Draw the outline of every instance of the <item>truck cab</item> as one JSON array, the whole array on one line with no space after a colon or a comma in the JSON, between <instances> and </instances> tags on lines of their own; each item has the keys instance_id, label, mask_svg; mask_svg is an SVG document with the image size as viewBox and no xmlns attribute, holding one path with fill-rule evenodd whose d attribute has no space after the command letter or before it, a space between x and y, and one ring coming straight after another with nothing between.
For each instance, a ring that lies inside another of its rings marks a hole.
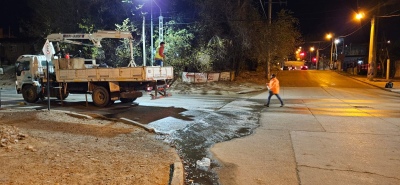
<instances>
[{"instance_id":1,"label":"truck cab","mask_svg":"<svg viewBox=\"0 0 400 185\"><path fill-rule=\"evenodd\" d=\"M31 102L36 102L38 99L38 95L41 90L40 77L44 76L47 70L47 63L45 55L21 55L15 63L16 81L16 90L18 94L23 94L24 101ZM54 73L54 68L52 63L50 60L49 65L49 73L52 74Z\"/></svg>"}]
</instances>

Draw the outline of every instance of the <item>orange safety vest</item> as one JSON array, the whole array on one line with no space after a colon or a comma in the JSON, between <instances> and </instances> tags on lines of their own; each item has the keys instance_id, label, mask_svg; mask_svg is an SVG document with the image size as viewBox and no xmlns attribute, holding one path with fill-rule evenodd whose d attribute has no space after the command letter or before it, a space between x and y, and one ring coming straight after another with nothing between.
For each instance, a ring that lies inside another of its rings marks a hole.
<instances>
[{"instance_id":1,"label":"orange safety vest","mask_svg":"<svg viewBox=\"0 0 400 185\"><path fill-rule=\"evenodd\" d=\"M162 47L158 47L156 50L156 52L155 59L158 60L163 60L164 56L163 58L163 53L161 56L160 52L160 48Z\"/></svg>"},{"instance_id":2,"label":"orange safety vest","mask_svg":"<svg viewBox=\"0 0 400 185\"><path fill-rule=\"evenodd\" d=\"M271 91L275 94L279 94L280 87L279 84L279 80L275 77L276 78L272 78L269 83L270 91Z\"/></svg>"}]
</instances>

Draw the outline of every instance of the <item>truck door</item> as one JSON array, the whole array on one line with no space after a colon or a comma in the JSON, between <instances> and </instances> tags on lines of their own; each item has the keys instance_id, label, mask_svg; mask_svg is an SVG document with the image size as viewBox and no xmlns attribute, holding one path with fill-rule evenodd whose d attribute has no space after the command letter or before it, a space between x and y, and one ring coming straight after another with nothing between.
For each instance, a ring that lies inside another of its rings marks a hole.
<instances>
[{"instance_id":1,"label":"truck door","mask_svg":"<svg viewBox=\"0 0 400 185\"><path fill-rule=\"evenodd\" d=\"M17 90L22 88L23 84L32 84L32 83L34 79L34 75L32 72L32 66L36 66L37 69L37 63L36 61L36 65L34 64L35 62L32 57L24 57L18 59L15 64L16 75L17 83Z\"/></svg>"}]
</instances>

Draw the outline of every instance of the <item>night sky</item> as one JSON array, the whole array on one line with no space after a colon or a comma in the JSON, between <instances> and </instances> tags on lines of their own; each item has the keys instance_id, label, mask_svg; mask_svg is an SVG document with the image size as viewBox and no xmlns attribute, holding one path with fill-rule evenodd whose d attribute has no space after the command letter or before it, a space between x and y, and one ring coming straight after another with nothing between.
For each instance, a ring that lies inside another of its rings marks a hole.
<instances>
[{"instance_id":1,"label":"night sky","mask_svg":"<svg viewBox=\"0 0 400 185\"><path fill-rule=\"evenodd\" d=\"M387 0L386 5L378 5L379 0L298 0L287 0L287 6L281 6L293 11L295 17L297 17L300 21L301 32L306 40L313 41L323 40L327 33L333 33L337 36L346 36L345 38L349 41L362 42L368 42L370 31L370 23L372 15L389 15L400 14L400 0ZM400 17L392 17L390 18L379 18L379 23L377 27L379 33L389 40L400 40L400 26L395 26L400 24ZM360 21L354 18L355 14L360 11L365 12L366 17Z\"/></svg>"},{"instance_id":2,"label":"night sky","mask_svg":"<svg viewBox=\"0 0 400 185\"><path fill-rule=\"evenodd\" d=\"M4 32L8 34L8 29L14 30L18 30L18 22L19 22L21 18L26 18L27 15L28 17L26 2L28 0L1 0L0 5L0 27L3 28Z\"/></svg>"},{"instance_id":3,"label":"night sky","mask_svg":"<svg viewBox=\"0 0 400 185\"><path fill-rule=\"evenodd\" d=\"M379 0L285 0L281 0L282 4L276 3L273 4L273 14L282 8L292 10L294 17L298 18L300 22L300 30L305 40L312 41L323 40L325 35L330 32L338 36L345 36L356 41L362 41L368 38L370 27L371 14L377 11L377 3ZM0 25L7 34L9 27L13 30L19 29L17 24L21 18L26 18L28 9L25 5L27 0L1 0L0 5ZM400 22L400 17L379 19L380 21L378 28L381 34L385 34L388 39L399 40L400 26L398 26ZM383 1L387 1L388 5L384 6L380 6L380 14L384 15L391 14L400 14L400 0L380 0ZM361 21L354 20L354 14L360 10L367 12L367 17ZM158 0L162 7L167 6L167 0ZM279 0L273 0L273 2L279 2ZM254 2L259 2L259 0L254 0ZM261 0L266 2L269 0ZM266 11L269 9L265 7Z\"/></svg>"}]
</instances>

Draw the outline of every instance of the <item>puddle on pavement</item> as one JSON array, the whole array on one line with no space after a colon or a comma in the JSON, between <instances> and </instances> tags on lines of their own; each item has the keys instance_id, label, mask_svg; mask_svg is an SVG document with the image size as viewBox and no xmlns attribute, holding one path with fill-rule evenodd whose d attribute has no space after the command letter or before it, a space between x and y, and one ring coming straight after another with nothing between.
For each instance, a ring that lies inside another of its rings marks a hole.
<instances>
[{"instance_id":1,"label":"puddle on pavement","mask_svg":"<svg viewBox=\"0 0 400 185\"><path fill-rule=\"evenodd\" d=\"M196 120L191 124L185 128L177 131L170 136L172 139L172 143L176 148L183 162L186 174L186 184L207 185L219 185L219 178L215 171L219 166L218 161L215 161L209 151L210 147L217 143L230 140L236 138L243 137L251 134L253 130L259 126L258 122L259 114L262 108L263 107L251 107L253 110L242 110L234 111L236 110L210 112L210 114L200 120ZM211 166L207 169L196 167L196 162L205 157L211 159Z\"/></svg>"},{"instance_id":2,"label":"puddle on pavement","mask_svg":"<svg viewBox=\"0 0 400 185\"><path fill-rule=\"evenodd\" d=\"M251 129L249 128L240 128L240 129L236 131L240 136L246 136L251 134Z\"/></svg>"}]
</instances>

